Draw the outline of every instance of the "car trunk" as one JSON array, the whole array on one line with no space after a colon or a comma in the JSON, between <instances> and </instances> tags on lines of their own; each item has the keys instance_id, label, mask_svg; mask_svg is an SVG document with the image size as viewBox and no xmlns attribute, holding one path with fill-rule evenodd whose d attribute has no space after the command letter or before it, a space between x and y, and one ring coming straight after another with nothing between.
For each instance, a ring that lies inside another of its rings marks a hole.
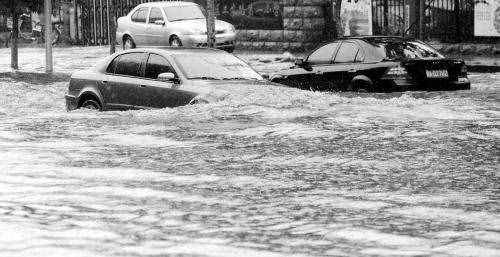
<instances>
[{"instance_id":1,"label":"car trunk","mask_svg":"<svg viewBox=\"0 0 500 257\"><path fill-rule=\"evenodd\" d=\"M431 59L409 59L402 61L402 65L407 71L409 76L414 80L421 83L432 84L436 83L445 82L458 81L458 77L465 77L466 75L464 69L464 62L454 59L435 58Z\"/></svg>"}]
</instances>

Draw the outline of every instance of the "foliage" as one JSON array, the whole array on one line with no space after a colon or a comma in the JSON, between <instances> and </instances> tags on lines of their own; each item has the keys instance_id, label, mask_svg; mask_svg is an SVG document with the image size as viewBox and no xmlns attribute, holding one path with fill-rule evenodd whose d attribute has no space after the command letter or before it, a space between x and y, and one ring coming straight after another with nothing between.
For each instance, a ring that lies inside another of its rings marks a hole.
<instances>
[{"instance_id":1,"label":"foliage","mask_svg":"<svg viewBox=\"0 0 500 257\"><path fill-rule=\"evenodd\" d=\"M44 2L44 0L0 0L0 12L3 13L11 13L15 10L18 13L22 13L28 11L39 12L43 12ZM51 0L53 8L57 5L60 1L55 0Z\"/></svg>"}]
</instances>

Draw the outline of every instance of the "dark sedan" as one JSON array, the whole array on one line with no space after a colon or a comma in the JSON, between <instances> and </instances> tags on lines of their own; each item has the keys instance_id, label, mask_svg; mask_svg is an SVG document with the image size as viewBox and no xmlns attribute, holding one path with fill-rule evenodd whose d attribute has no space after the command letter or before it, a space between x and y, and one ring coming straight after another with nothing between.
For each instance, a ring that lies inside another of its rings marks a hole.
<instances>
[{"instance_id":1,"label":"dark sedan","mask_svg":"<svg viewBox=\"0 0 500 257\"><path fill-rule=\"evenodd\" d=\"M313 51L305 60L301 59L297 60L294 67L280 71L270 77L272 81L298 88L314 90L337 91L382 92L417 90L461 90L470 89L470 83L468 79L465 63L461 60L446 58L430 46L421 41L396 37L365 36L361 37L344 38L322 46Z\"/></svg>"},{"instance_id":2,"label":"dark sedan","mask_svg":"<svg viewBox=\"0 0 500 257\"><path fill-rule=\"evenodd\" d=\"M68 110L73 110L79 108L86 108L102 110L115 110L175 107L194 103L215 101L223 97L233 88L239 84L253 85L262 84L271 84L244 62L233 55L220 50L208 49L170 48L172 49L134 49L114 54L104 60L93 69L74 73L71 78L66 96L66 105ZM227 90L218 90L227 85Z\"/></svg>"}]
</instances>

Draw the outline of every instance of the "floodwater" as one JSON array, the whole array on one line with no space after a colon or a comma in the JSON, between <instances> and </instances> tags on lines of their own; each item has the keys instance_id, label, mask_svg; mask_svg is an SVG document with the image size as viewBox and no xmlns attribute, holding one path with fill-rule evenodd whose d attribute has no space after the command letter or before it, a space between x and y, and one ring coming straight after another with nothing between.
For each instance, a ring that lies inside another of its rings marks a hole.
<instances>
[{"instance_id":1,"label":"floodwater","mask_svg":"<svg viewBox=\"0 0 500 257\"><path fill-rule=\"evenodd\" d=\"M170 109L117 112L65 111L63 102L67 81L36 81L0 76L0 256L341 256L500 256L499 153L500 123L500 74L492 74L472 74L473 90L453 92L421 92L386 94L322 93L270 87L235 87L230 96L220 102ZM56 70L68 71L92 65L107 50L103 48L56 49ZM36 60L21 62L21 66L33 70L43 69L42 49L28 49L20 56ZM262 71L288 64L264 63L249 55L241 55ZM8 59L8 50L1 50L0 59ZM40 66L29 66L36 61L40 61Z\"/></svg>"}]
</instances>

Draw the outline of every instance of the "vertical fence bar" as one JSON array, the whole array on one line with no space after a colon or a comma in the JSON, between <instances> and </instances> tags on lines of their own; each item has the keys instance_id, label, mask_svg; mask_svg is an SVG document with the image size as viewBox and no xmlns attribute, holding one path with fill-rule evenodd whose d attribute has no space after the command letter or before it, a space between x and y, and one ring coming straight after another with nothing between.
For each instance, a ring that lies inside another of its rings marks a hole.
<instances>
[{"instance_id":1,"label":"vertical fence bar","mask_svg":"<svg viewBox=\"0 0 500 257\"><path fill-rule=\"evenodd\" d=\"M111 40L110 35L112 32L110 30L110 0L106 0L106 5L107 21L107 39L109 44L112 44Z\"/></svg>"},{"instance_id":2,"label":"vertical fence bar","mask_svg":"<svg viewBox=\"0 0 500 257\"><path fill-rule=\"evenodd\" d=\"M455 22L456 29L455 33L456 31L455 37L455 41L459 41L461 40L460 25L460 2L459 0L455 0L454 3Z\"/></svg>"},{"instance_id":3,"label":"vertical fence bar","mask_svg":"<svg viewBox=\"0 0 500 257\"><path fill-rule=\"evenodd\" d=\"M93 27L93 43L96 44L97 40L97 36L96 29L97 31L96 10L96 0L92 0L93 6L92 10L93 10Z\"/></svg>"},{"instance_id":4,"label":"vertical fence bar","mask_svg":"<svg viewBox=\"0 0 500 257\"><path fill-rule=\"evenodd\" d=\"M74 20L73 21L75 25L74 26L75 32L74 36L75 38L75 42L78 42L79 37L78 36L78 13L77 4L77 0L72 0L73 3L74 17L73 16Z\"/></svg>"},{"instance_id":5,"label":"vertical fence bar","mask_svg":"<svg viewBox=\"0 0 500 257\"><path fill-rule=\"evenodd\" d=\"M103 5L102 0L99 0L99 7L100 5L99 12L100 17L99 22L99 45L102 45L104 40L104 35L103 22L104 24L103 17Z\"/></svg>"}]
</instances>

